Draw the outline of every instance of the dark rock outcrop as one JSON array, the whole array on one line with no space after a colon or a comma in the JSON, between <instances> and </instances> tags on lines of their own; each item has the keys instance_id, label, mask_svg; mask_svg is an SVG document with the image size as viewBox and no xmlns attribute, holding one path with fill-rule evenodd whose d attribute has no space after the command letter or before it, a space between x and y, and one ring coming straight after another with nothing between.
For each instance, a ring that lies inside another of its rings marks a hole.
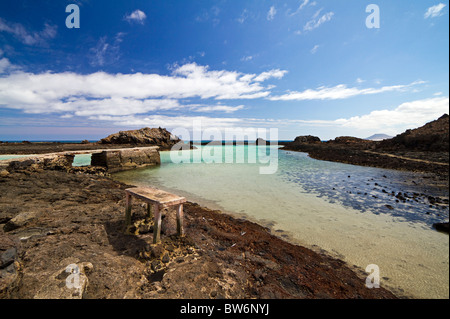
<instances>
[{"instance_id":1,"label":"dark rock outcrop","mask_svg":"<svg viewBox=\"0 0 450 319\"><path fill-rule=\"evenodd\" d=\"M342 137L337 137L333 140L328 141L327 143L330 144L347 145L351 146L355 146L363 148L366 148L371 146L375 144L375 142L373 141L358 138L349 136L340 136Z\"/></svg>"},{"instance_id":2,"label":"dark rock outcrop","mask_svg":"<svg viewBox=\"0 0 450 319\"><path fill-rule=\"evenodd\" d=\"M298 144L308 144L321 143L321 141L319 137L309 135L307 136L300 136L296 137L293 143Z\"/></svg>"},{"instance_id":3,"label":"dark rock outcrop","mask_svg":"<svg viewBox=\"0 0 450 319\"><path fill-rule=\"evenodd\" d=\"M20 271L21 267L19 256L20 245L18 241L15 237L3 234L0 230L0 299L10 298L11 294L17 289L20 282L22 276Z\"/></svg>"},{"instance_id":4,"label":"dark rock outcrop","mask_svg":"<svg viewBox=\"0 0 450 319\"><path fill-rule=\"evenodd\" d=\"M437 223L433 224L433 226L437 231L444 232L448 234L449 232L449 222L444 222L446 223Z\"/></svg>"},{"instance_id":5,"label":"dark rock outcrop","mask_svg":"<svg viewBox=\"0 0 450 319\"><path fill-rule=\"evenodd\" d=\"M391 139L380 142L376 149L385 150L400 150L442 152L449 152L449 115L445 114L443 116L436 120L426 124L423 126L416 129L406 131Z\"/></svg>"},{"instance_id":6,"label":"dark rock outcrop","mask_svg":"<svg viewBox=\"0 0 450 319\"><path fill-rule=\"evenodd\" d=\"M111 135L99 141L100 144L130 144L139 145L156 146L160 146L161 150L169 150L176 144L182 142L179 138L173 135L165 129L161 128L147 128L149 127L137 130L121 131L117 133Z\"/></svg>"},{"instance_id":7,"label":"dark rock outcrop","mask_svg":"<svg viewBox=\"0 0 450 319\"><path fill-rule=\"evenodd\" d=\"M409 130L391 139L380 141L372 141L349 136L342 136L326 142L322 142L307 136L299 136L292 142L283 143L283 149L308 153L310 157L321 160L339 162L356 165L376 167L411 171L432 173L439 177L444 179L448 178L449 153L449 117L446 113L439 119L414 130Z\"/></svg>"},{"instance_id":8,"label":"dark rock outcrop","mask_svg":"<svg viewBox=\"0 0 450 319\"><path fill-rule=\"evenodd\" d=\"M30 171L37 170L51 170L68 171L72 168L72 164L75 156L72 154L47 154L49 155L31 157L27 158L8 161L7 160L8 164L6 168L7 171L17 171L26 170Z\"/></svg>"},{"instance_id":9,"label":"dark rock outcrop","mask_svg":"<svg viewBox=\"0 0 450 319\"><path fill-rule=\"evenodd\" d=\"M261 145L265 146L267 144L271 144L269 143L265 140L261 138L258 138L255 143L257 145Z\"/></svg>"}]
</instances>

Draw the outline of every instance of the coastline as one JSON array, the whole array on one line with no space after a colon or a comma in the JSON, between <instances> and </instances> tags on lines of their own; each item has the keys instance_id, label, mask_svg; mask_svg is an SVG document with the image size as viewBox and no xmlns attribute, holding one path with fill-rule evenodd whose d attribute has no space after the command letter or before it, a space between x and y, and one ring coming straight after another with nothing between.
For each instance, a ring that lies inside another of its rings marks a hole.
<instances>
[{"instance_id":1,"label":"coastline","mask_svg":"<svg viewBox=\"0 0 450 319\"><path fill-rule=\"evenodd\" d=\"M320 144L296 144L292 142L283 144L282 150L308 153L311 158L321 160L355 165L415 172L430 173L438 180L445 181L449 179L448 170L449 166L448 159L448 153L442 152L435 155L436 158L431 158L433 154L425 152L376 152L369 149L360 149L353 147L338 145L332 145L324 143ZM447 186L448 190L448 183L442 184Z\"/></svg>"},{"instance_id":2,"label":"coastline","mask_svg":"<svg viewBox=\"0 0 450 319\"><path fill-rule=\"evenodd\" d=\"M151 221L145 219L145 210L138 201L133 206L135 227L135 235L123 235L124 211L124 189L131 186L101 176L46 170L42 171L16 171L0 178L2 205L0 223L5 227L0 236L0 251L16 251L11 258L9 284L3 280L1 298L20 298L49 297L49 286L61 284L59 277L52 276L71 264L87 263L86 274L89 283L82 294L81 298L162 298L166 299L179 298L213 299L218 298L242 299L257 298L283 299L310 298L370 298L396 298L392 293L384 289L367 289L362 275L350 268L342 261L287 242L269 233L268 229L254 223L234 218L226 214L191 203L185 204L185 218L186 238L180 239L174 235L176 231L174 214L169 212L163 220L162 243L158 245L151 245Z\"/></svg>"}]
</instances>

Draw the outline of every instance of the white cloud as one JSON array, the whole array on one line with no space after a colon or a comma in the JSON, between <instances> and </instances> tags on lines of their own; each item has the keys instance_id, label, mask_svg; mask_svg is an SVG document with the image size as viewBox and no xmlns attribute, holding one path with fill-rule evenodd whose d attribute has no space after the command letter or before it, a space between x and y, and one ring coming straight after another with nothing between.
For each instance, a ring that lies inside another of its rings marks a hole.
<instances>
[{"instance_id":1,"label":"white cloud","mask_svg":"<svg viewBox=\"0 0 450 319\"><path fill-rule=\"evenodd\" d=\"M364 115L338 119L334 120L286 120L281 123L314 126L323 126L349 129L353 134L358 131L373 134L373 132L381 132L393 135L399 134L407 129L416 128L436 119L448 112L449 104L449 97L439 97L412 101L403 103L394 109L390 110L386 109L382 110L376 110Z\"/></svg>"},{"instance_id":2,"label":"white cloud","mask_svg":"<svg viewBox=\"0 0 450 319\"><path fill-rule=\"evenodd\" d=\"M309 4L309 0L303 0L302 2L295 12L291 13L290 14L290 10L286 13L290 16L293 16L299 13L305 6ZM313 5L313 3L310 4Z\"/></svg>"},{"instance_id":3,"label":"white cloud","mask_svg":"<svg viewBox=\"0 0 450 319\"><path fill-rule=\"evenodd\" d=\"M217 112L232 113L242 109L244 109L244 105L234 106L228 106L219 104L217 105L212 105L214 106L206 105L201 105L191 106L191 110L197 112Z\"/></svg>"},{"instance_id":4,"label":"white cloud","mask_svg":"<svg viewBox=\"0 0 450 319\"><path fill-rule=\"evenodd\" d=\"M317 19L318 16L320 12L320 10L313 16L312 20L308 21L305 25L303 29L305 31L311 31L317 28L324 23L330 21L334 15L334 13L333 12L329 12L323 15L319 18Z\"/></svg>"},{"instance_id":5,"label":"white cloud","mask_svg":"<svg viewBox=\"0 0 450 319\"><path fill-rule=\"evenodd\" d=\"M332 127L336 129L344 129L354 133L367 134L373 134L373 132L382 132L388 134L395 135L402 132L407 129L419 127L430 121L437 119L445 113L448 113L449 101L449 97L440 97L413 101L404 103L393 109L376 110L364 115L333 120L306 120L284 119L232 118L181 115L177 116L154 115L129 115L123 116L97 115L89 117L90 120L111 122L115 125L125 127L140 127L145 126L175 128L181 127L191 129L194 121L200 121L203 129L212 127L220 129L259 127L275 127L282 129L287 127L293 128L301 126L318 127ZM222 105L211 106L210 111L224 111L218 108ZM214 110L216 106L218 109Z\"/></svg>"},{"instance_id":6,"label":"white cloud","mask_svg":"<svg viewBox=\"0 0 450 319\"><path fill-rule=\"evenodd\" d=\"M253 56L245 56L241 58L241 61L249 61L253 59Z\"/></svg>"},{"instance_id":7,"label":"white cloud","mask_svg":"<svg viewBox=\"0 0 450 319\"><path fill-rule=\"evenodd\" d=\"M357 116L346 119L339 119L333 122L341 126L359 129L369 129L383 131L390 131L401 128L400 130L410 128L415 128L421 126L430 121L435 120L445 113L448 113L449 105L449 97L441 97L439 98L432 98L403 103L393 110L378 110L362 116Z\"/></svg>"},{"instance_id":8,"label":"white cloud","mask_svg":"<svg viewBox=\"0 0 450 319\"><path fill-rule=\"evenodd\" d=\"M1 58L0 60L0 74L7 73L16 68L15 66L10 63L9 59L5 58ZM1 53L0 56L1 57Z\"/></svg>"},{"instance_id":9,"label":"white cloud","mask_svg":"<svg viewBox=\"0 0 450 319\"><path fill-rule=\"evenodd\" d=\"M232 99L255 99L270 96L270 87L263 86L261 82L273 78L281 78L287 71L273 70L256 75L223 70L211 70L207 67L192 63L174 67L171 75L147 74L138 73L130 74L111 74L100 72L84 75L69 72L59 73L53 73L49 72L37 74L16 71L0 78L0 105L7 108L23 110L28 113L67 113L81 116L110 115L114 116L140 114L161 110L189 108L189 105L182 105L178 100L188 98L213 99L219 100ZM243 107L226 107L222 104L202 110L212 111L233 112Z\"/></svg>"},{"instance_id":10,"label":"white cloud","mask_svg":"<svg viewBox=\"0 0 450 319\"><path fill-rule=\"evenodd\" d=\"M320 46L319 45L315 45L310 51L311 54L315 54L319 48Z\"/></svg>"},{"instance_id":11,"label":"white cloud","mask_svg":"<svg viewBox=\"0 0 450 319\"><path fill-rule=\"evenodd\" d=\"M222 118L199 116L176 116L154 115L147 116L100 116L90 117L90 120L101 121L107 121L111 122L115 125L125 127L145 127L143 126L154 127L181 128L192 129L194 121L197 122L201 122L202 128L217 128L221 129L230 128L238 126L242 126L246 122L242 119L238 118Z\"/></svg>"},{"instance_id":12,"label":"white cloud","mask_svg":"<svg viewBox=\"0 0 450 319\"><path fill-rule=\"evenodd\" d=\"M443 10L446 6L445 4L441 3L437 4L439 5L435 5L431 7L429 7L424 15L424 17L425 19L438 17L442 15L443 15L442 8Z\"/></svg>"},{"instance_id":13,"label":"white cloud","mask_svg":"<svg viewBox=\"0 0 450 319\"><path fill-rule=\"evenodd\" d=\"M90 64L93 66L102 66L113 63L119 60L120 56L120 44L123 40L125 33L119 31L116 35L113 41L109 42L106 36L100 38L95 47L94 47L89 50L89 54Z\"/></svg>"},{"instance_id":14,"label":"white cloud","mask_svg":"<svg viewBox=\"0 0 450 319\"><path fill-rule=\"evenodd\" d=\"M203 9L200 14L196 16L195 21L200 22L206 22L211 21L213 24L213 26L217 26L220 22L219 15L221 11L220 7L214 6L211 9L207 10Z\"/></svg>"},{"instance_id":15,"label":"white cloud","mask_svg":"<svg viewBox=\"0 0 450 319\"><path fill-rule=\"evenodd\" d=\"M276 8L273 6L272 5L268 13L267 14L267 20L271 21L272 20L273 20L277 12Z\"/></svg>"},{"instance_id":16,"label":"white cloud","mask_svg":"<svg viewBox=\"0 0 450 319\"><path fill-rule=\"evenodd\" d=\"M241 15L237 20L239 23L243 24L249 17L249 13L247 9L244 9Z\"/></svg>"},{"instance_id":17,"label":"white cloud","mask_svg":"<svg viewBox=\"0 0 450 319\"><path fill-rule=\"evenodd\" d=\"M47 41L56 37L57 31L57 26L54 25L44 24L44 29L39 32L31 32L27 30L24 26L18 23L10 23L0 18L0 32L6 32L12 34L16 38L23 43L27 45L38 45L43 46L47 45Z\"/></svg>"},{"instance_id":18,"label":"white cloud","mask_svg":"<svg viewBox=\"0 0 450 319\"><path fill-rule=\"evenodd\" d=\"M349 88L344 84L340 84L334 87L320 87L316 89L308 89L302 92L294 91L288 93L284 95L278 96L273 96L268 99L273 100L282 100L284 101L295 100L299 101L304 100L333 100L344 99L360 95L364 95L375 94L394 91L403 91L413 86L425 83L422 81L416 81L412 83L407 85L402 85L384 86L380 88L368 88L362 89L354 87Z\"/></svg>"},{"instance_id":19,"label":"white cloud","mask_svg":"<svg viewBox=\"0 0 450 319\"><path fill-rule=\"evenodd\" d=\"M129 22L132 23L132 22L142 24L144 24L145 19L147 18L146 14L142 11L138 9L136 10L130 14L125 16L124 19Z\"/></svg>"},{"instance_id":20,"label":"white cloud","mask_svg":"<svg viewBox=\"0 0 450 319\"><path fill-rule=\"evenodd\" d=\"M268 79L273 78L280 79L289 71L284 70L276 69L270 71L264 72L254 78L254 81L258 82L262 82Z\"/></svg>"}]
</instances>

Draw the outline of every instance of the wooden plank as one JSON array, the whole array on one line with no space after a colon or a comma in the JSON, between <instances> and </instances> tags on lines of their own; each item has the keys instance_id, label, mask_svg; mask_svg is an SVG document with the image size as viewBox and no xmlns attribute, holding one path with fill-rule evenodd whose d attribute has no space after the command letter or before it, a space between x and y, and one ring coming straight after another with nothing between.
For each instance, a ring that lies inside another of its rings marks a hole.
<instances>
[{"instance_id":1,"label":"wooden plank","mask_svg":"<svg viewBox=\"0 0 450 319\"><path fill-rule=\"evenodd\" d=\"M126 193L127 192L138 198L147 202L156 203L166 206L170 206L185 203L186 199L177 195L172 194L158 189L147 187L138 187L134 188L126 189Z\"/></svg>"},{"instance_id":2,"label":"wooden plank","mask_svg":"<svg viewBox=\"0 0 450 319\"><path fill-rule=\"evenodd\" d=\"M151 203L147 203L147 216L149 219L153 219L152 218Z\"/></svg>"},{"instance_id":3,"label":"wooden plank","mask_svg":"<svg viewBox=\"0 0 450 319\"><path fill-rule=\"evenodd\" d=\"M177 227L178 235L180 236L184 236L183 221L183 204L179 204L177 208Z\"/></svg>"},{"instance_id":4,"label":"wooden plank","mask_svg":"<svg viewBox=\"0 0 450 319\"><path fill-rule=\"evenodd\" d=\"M156 204L152 207L154 207L154 224L153 243L155 244L159 242L160 241L161 221L161 210L158 204Z\"/></svg>"},{"instance_id":5,"label":"wooden plank","mask_svg":"<svg viewBox=\"0 0 450 319\"><path fill-rule=\"evenodd\" d=\"M132 199L131 195L127 192L126 193L126 210L125 219L126 227L127 229L130 224L131 226L131 205Z\"/></svg>"}]
</instances>

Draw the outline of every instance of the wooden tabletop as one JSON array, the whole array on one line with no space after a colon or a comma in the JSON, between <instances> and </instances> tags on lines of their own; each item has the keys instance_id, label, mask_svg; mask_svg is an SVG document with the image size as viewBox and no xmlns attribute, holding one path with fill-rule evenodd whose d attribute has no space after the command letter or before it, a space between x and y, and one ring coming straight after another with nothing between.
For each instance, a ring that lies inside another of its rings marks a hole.
<instances>
[{"instance_id":1,"label":"wooden tabletop","mask_svg":"<svg viewBox=\"0 0 450 319\"><path fill-rule=\"evenodd\" d=\"M155 188L147 187L139 187L135 188L131 188L124 190L134 196L148 202L160 204L165 205L175 205L185 203L186 199L177 195L166 192Z\"/></svg>"}]
</instances>

